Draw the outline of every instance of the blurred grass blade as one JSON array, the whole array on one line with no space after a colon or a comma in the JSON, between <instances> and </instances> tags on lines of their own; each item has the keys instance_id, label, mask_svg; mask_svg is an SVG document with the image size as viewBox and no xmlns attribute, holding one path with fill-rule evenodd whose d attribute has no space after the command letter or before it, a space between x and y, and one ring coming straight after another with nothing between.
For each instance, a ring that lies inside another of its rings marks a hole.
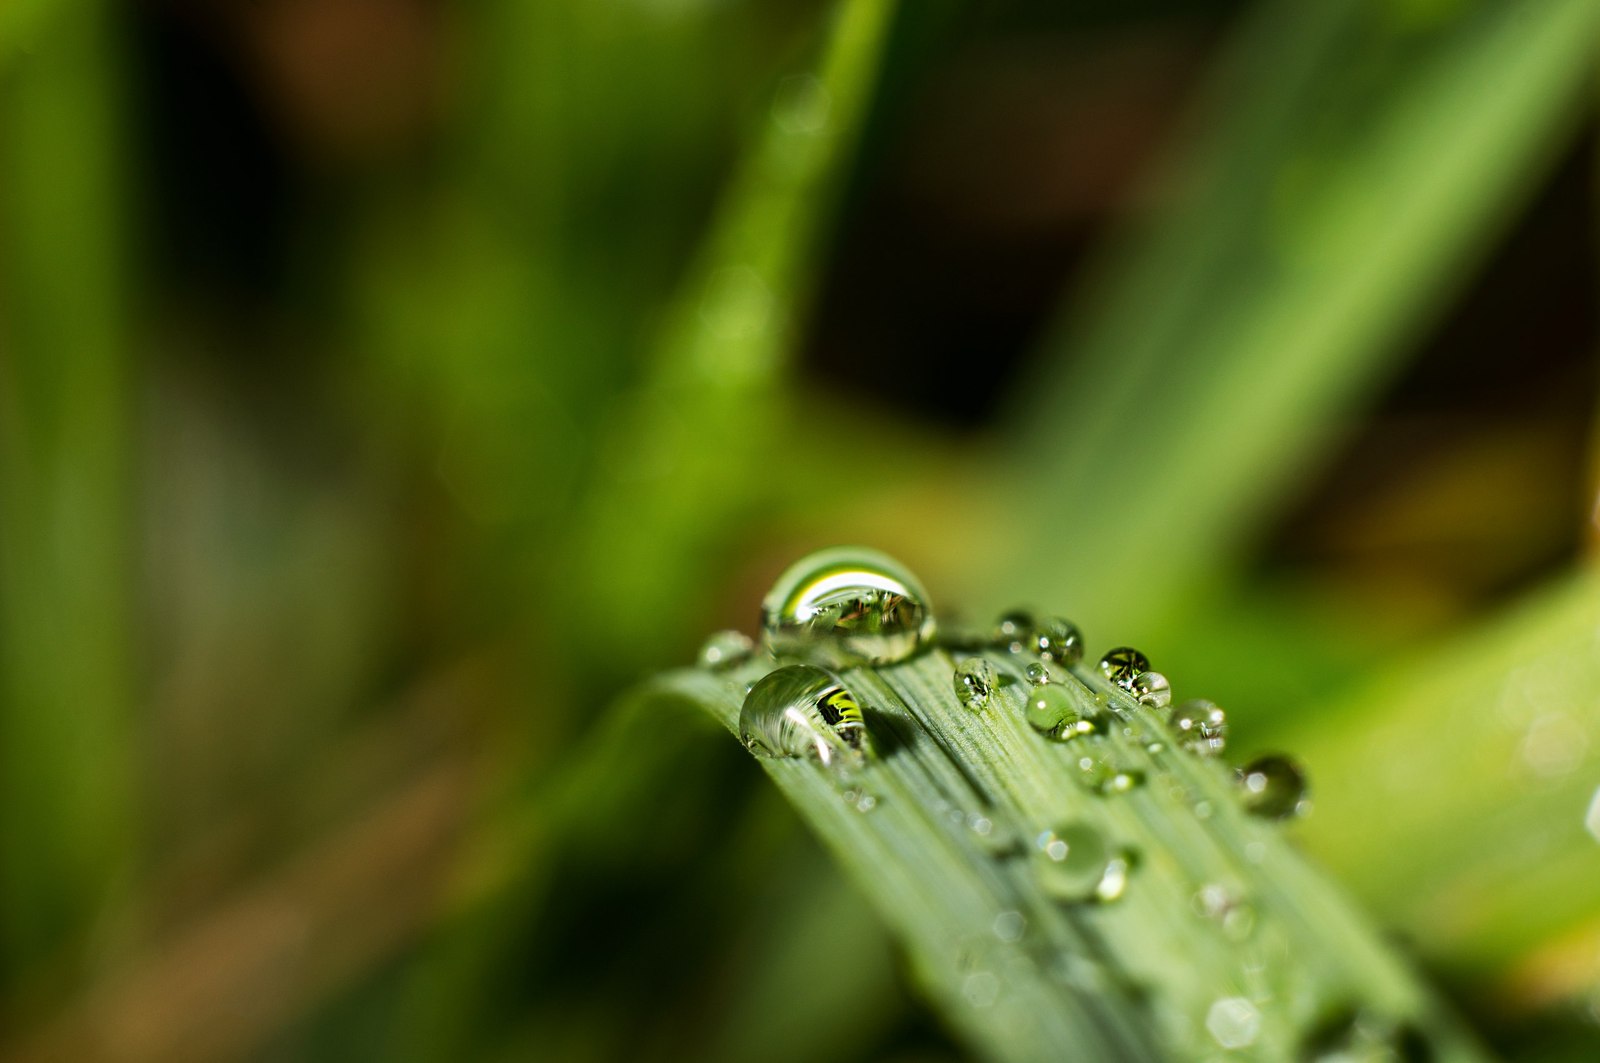
<instances>
[{"instance_id":1,"label":"blurred grass blade","mask_svg":"<svg viewBox=\"0 0 1600 1063\"><path fill-rule=\"evenodd\" d=\"M623 644L658 629L657 616L678 614L702 582L734 515L763 477L763 464L774 459L773 398L813 282L813 262L832 215L842 166L849 159L870 98L896 7L890 0L847 0L841 3L816 72L783 78L673 308L637 392L622 401L620 414L604 430L607 437L597 476L574 524L570 547L576 562L565 575L575 596L570 609L583 631L606 630Z\"/></svg>"},{"instance_id":2,"label":"blurred grass blade","mask_svg":"<svg viewBox=\"0 0 1600 1063\"><path fill-rule=\"evenodd\" d=\"M1317 784L1318 814L1307 824L1308 843L1368 904L1406 932L1431 957L1478 980L1501 971L1526 951L1600 919L1600 838L1586 831L1585 816L1600 786L1600 575L1592 571L1571 578L1520 609L1390 671L1339 702L1306 712L1282 739L1304 753Z\"/></svg>"},{"instance_id":3,"label":"blurred grass blade","mask_svg":"<svg viewBox=\"0 0 1600 1063\"><path fill-rule=\"evenodd\" d=\"M1028 499L1030 542L972 596L998 606L1026 594L1068 602L1087 624L1148 630L1152 612L1171 608L1236 556L1255 522L1327 440L1334 417L1374 388L1389 363L1463 276L1574 127L1592 72L1600 7L1589 0L1404 4L1278 0L1263 7L1243 31L1198 117L1207 134L1172 168L1173 194L1131 237L1049 349L1050 360L1018 396L1021 418L1011 439L1012 492Z\"/></svg>"},{"instance_id":4,"label":"blurred grass blade","mask_svg":"<svg viewBox=\"0 0 1600 1063\"><path fill-rule=\"evenodd\" d=\"M1393 1027L1441 1060L1479 1058L1470 1040L1327 882L1299 858L1276 826L1245 814L1226 768L1155 740L1166 728L1156 712L1084 670L1060 681L1078 711L1113 722L1070 742L1048 742L1022 719L1028 683L1017 655L993 654L992 662L1006 678L980 713L961 707L952 690L952 659L939 650L889 668L848 670L843 678L865 709L881 755L845 783L808 758L764 759L767 774L823 840L907 948L912 970L945 1019L986 1059L1057 1059L1064 1050L1086 1059L1202 1058L1220 1047L1246 1050L1253 1058L1290 1059L1328 1049L1322 1039L1359 1015L1371 1028ZM1070 829L1074 845L1126 860L1126 877L1097 901L1089 879L1089 895L1063 903L1041 870L1035 836ZM772 666L759 658L725 674L672 672L640 696L696 703L736 734L746 685ZM1094 781L1100 767L1131 780L1115 793ZM992 825L985 835L971 828L974 815ZM1199 897L1221 898L1208 916ZM877 803L862 811L862 792Z\"/></svg>"},{"instance_id":5,"label":"blurred grass blade","mask_svg":"<svg viewBox=\"0 0 1600 1063\"><path fill-rule=\"evenodd\" d=\"M123 178L115 100L118 71L110 4L67 4L38 23L31 54L10 59L0 79L0 272L7 298L0 308L0 836L1 950L10 977L84 933L128 866L136 817L130 784L130 608L129 416L126 387L120 194Z\"/></svg>"}]
</instances>

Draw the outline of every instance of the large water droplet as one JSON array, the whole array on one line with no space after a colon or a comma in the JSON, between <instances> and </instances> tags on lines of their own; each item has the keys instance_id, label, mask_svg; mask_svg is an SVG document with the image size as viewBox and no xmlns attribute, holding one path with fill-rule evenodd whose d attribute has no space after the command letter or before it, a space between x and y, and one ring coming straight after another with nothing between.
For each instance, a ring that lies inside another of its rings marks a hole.
<instances>
[{"instance_id":1,"label":"large water droplet","mask_svg":"<svg viewBox=\"0 0 1600 1063\"><path fill-rule=\"evenodd\" d=\"M774 654L801 657L834 666L895 663L910 656L935 635L935 621L925 592L913 574L885 554L858 546L821 550L798 561L781 575L763 602L763 632Z\"/></svg>"},{"instance_id":2,"label":"large water droplet","mask_svg":"<svg viewBox=\"0 0 1600 1063\"><path fill-rule=\"evenodd\" d=\"M1163 674L1153 671L1147 671L1133 680L1130 690L1140 703L1150 707L1163 708L1170 704L1172 695L1169 681Z\"/></svg>"},{"instance_id":3,"label":"large water droplet","mask_svg":"<svg viewBox=\"0 0 1600 1063\"><path fill-rule=\"evenodd\" d=\"M1110 650L1102 657L1099 663L1100 670L1107 680L1128 690L1132 690L1136 680L1150 669L1149 661L1143 653L1130 647L1121 647Z\"/></svg>"},{"instance_id":4,"label":"large water droplet","mask_svg":"<svg viewBox=\"0 0 1600 1063\"><path fill-rule=\"evenodd\" d=\"M1092 898L1106 874L1110 858L1104 839L1098 830L1083 823L1071 823L1040 834L1035 841L1033 860L1037 878L1044 891L1059 900L1076 901Z\"/></svg>"},{"instance_id":5,"label":"large water droplet","mask_svg":"<svg viewBox=\"0 0 1600 1063\"><path fill-rule=\"evenodd\" d=\"M1283 819L1303 814L1308 806L1308 788L1303 772L1292 759L1276 754L1259 757L1238 771L1238 779L1244 794L1244 807L1252 814L1273 819Z\"/></svg>"},{"instance_id":6,"label":"large water droplet","mask_svg":"<svg viewBox=\"0 0 1600 1063\"><path fill-rule=\"evenodd\" d=\"M1227 731L1226 717L1222 709L1213 703L1203 699L1192 699L1179 704L1173 711L1170 720L1171 726L1176 733L1179 746L1202 756L1215 756L1221 754L1225 746Z\"/></svg>"},{"instance_id":7,"label":"large water droplet","mask_svg":"<svg viewBox=\"0 0 1600 1063\"><path fill-rule=\"evenodd\" d=\"M808 664L779 668L756 682L747 695L740 714L740 733L745 746L755 754L774 757L813 756L826 766L859 767L869 749L864 721L859 705L834 675Z\"/></svg>"},{"instance_id":8,"label":"large water droplet","mask_svg":"<svg viewBox=\"0 0 1600 1063\"><path fill-rule=\"evenodd\" d=\"M1033 631L1033 644L1036 651L1045 658L1066 667L1077 664L1082 658L1084 650L1081 632L1072 622L1060 617L1047 619Z\"/></svg>"},{"instance_id":9,"label":"large water droplet","mask_svg":"<svg viewBox=\"0 0 1600 1063\"><path fill-rule=\"evenodd\" d=\"M708 636L699 653L699 664L718 672L733 667L748 659L754 651L754 642L746 635L736 630L723 630Z\"/></svg>"},{"instance_id":10,"label":"large water droplet","mask_svg":"<svg viewBox=\"0 0 1600 1063\"><path fill-rule=\"evenodd\" d=\"M1024 708L1024 715L1030 725L1041 732L1053 732L1068 722L1078 719L1070 694L1059 684L1048 683L1030 689Z\"/></svg>"},{"instance_id":11,"label":"large water droplet","mask_svg":"<svg viewBox=\"0 0 1600 1063\"><path fill-rule=\"evenodd\" d=\"M1207 1012L1206 1027L1218 1044L1227 1049L1239 1049L1248 1047L1254 1043L1260 1032L1261 1016L1255 1005L1245 998L1236 996L1216 1000Z\"/></svg>"},{"instance_id":12,"label":"large water droplet","mask_svg":"<svg viewBox=\"0 0 1600 1063\"><path fill-rule=\"evenodd\" d=\"M1035 637L1035 624L1033 615L1023 610L1014 610L1001 616L997 622L993 638L994 646L1015 653L1020 653L1027 649Z\"/></svg>"},{"instance_id":13,"label":"large water droplet","mask_svg":"<svg viewBox=\"0 0 1600 1063\"><path fill-rule=\"evenodd\" d=\"M970 657L956 665L953 676L953 686L959 700L965 708L976 711L987 705L997 681L996 670L989 661L981 657Z\"/></svg>"}]
</instances>

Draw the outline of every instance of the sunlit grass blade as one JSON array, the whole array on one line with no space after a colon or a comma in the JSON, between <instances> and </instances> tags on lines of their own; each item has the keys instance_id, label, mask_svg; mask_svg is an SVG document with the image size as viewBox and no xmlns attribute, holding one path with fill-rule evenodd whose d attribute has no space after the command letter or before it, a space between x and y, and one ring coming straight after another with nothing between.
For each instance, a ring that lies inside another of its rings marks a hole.
<instances>
[{"instance_id":1,"label":"sunlit grass blade","mask_svg":"<svg viewBox=\"0 0 1600 1063\"><path fill-rule=\"evenodd\" d=\"M123 173L115 89L119 67L109 4L68 4L38 25L29 55L9 58L0 97L0 269L6 288L0 315L0 839L0 950L7 976L15 976L85 933L130 868L137 814L131 775L132 686L130 616L132 542L130 425L121 203Z\"/></svg>"},{"instance_id":2,"label":"sunlit grass blade","mask_svg":"<svg viewBox=\"0 0 1600 1063\"><path fill-rule=\"evenodd\" d=\"M1226 770L1174 746L1156 712L1082 670L1061 681L1075 705L1103 722L1099 733L1064 742L1048 741L1024 722L1022 661L1003 653L993 659L1005 680L980 712L964 709L952 689L952 658L938 650L897 666L844 672L844 681L866 710L881 756L847 779L806 758L762 760L769 776L829 848L908 950L912 972L947 1022L987 1059L1043 1059L1070 1050L1092 1059L1196 1058L1228 1046L1279 1059L1314 1051L1358 1012L1372 1029L1391 1024L1430 1044L1438 1059L1477 1059L1470 1041L1328 883L1296 855L1277 827L1245 814ZM1035 836L1068 825L1087 830L1127 862L1127 879L1078 901L1059 902L1035 846ZM772 666L758 659L729 673L673 672L639 694L648 704L695 703L737 734L746 684ZM1128 783L1108 793L1098 771L1108 766ZM972 829L974 815L993 825L987 834ZM861 793L877 802L863 812Z\"/></svg>"},{"instance_id":3,"label":"sunlit grass blade","mask_svg":"<svg viewBox=\"0 0 1600 1063\"><path fill-rule=\"evenodd\" d=\"M1127 238L1046 348L1047 359L1020 393L1008 464L1015 494L1027 500L1026 543L975 585L973 600L1001 604L1026 593L1066 602L1088 624L1149 630L1150 617L1183 605L1198 583L1225 571L1267 509L1325 445L1336 416L1366 395L1472 264L1575 126L1593 65L1600 8L1586 0L1428 5L1343 2L1308 5L1291 1L1266 4L1240 33L1199 114L1204 132L1169 168L1170 195Z\"/></svg>"},{"instance_id":4,"label":"sunlit grass blade","mask_svg":"<svg viewBox=\"0 0 1600 1063\"><path fill-rule=\"evenodd\" d=\"M1529 951L1600 920L1600 837L1584 821L1600 789L1600 644L1600 577L1587 572L1568 579L1522 607L1392 669L1334 704L1307 707L1282 733L1282 740L1305 754L1316 783L1318 811L1307 826L1307 843L1366 903L1408 934L1428 956L1482 985Z\"/></svg>"},{"instance_id":5,"label":"sunlit grass blade","mask_svg":"<svg viewBox=\"0 0 1600 1063\"><path fill-rule=\"evenodd\" d=\"M599 471L573 525L569 546L575 563L565 575L577 630L605 630L625 644L658 630L654 617L680 613L714 565L732 518L755 494L783 452L774 436L774 401L814 279L814 259L832 216L842 166L850 159L896 10L891 0L847 0L838 5L816 70L782 79L717 213L697 262L689 270L637 389L603 428L604 446Z\"/></svg>"}]
</instances>

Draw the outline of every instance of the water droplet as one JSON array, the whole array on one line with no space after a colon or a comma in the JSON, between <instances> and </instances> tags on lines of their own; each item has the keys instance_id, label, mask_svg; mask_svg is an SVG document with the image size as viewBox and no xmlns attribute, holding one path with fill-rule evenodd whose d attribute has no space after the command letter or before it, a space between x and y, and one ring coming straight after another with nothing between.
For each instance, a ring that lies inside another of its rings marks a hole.
<instances>
[{"instance_id":1,"label":"water droplet","mask_svg":"<svg viewBox=\"0 0 1600 1063\"><path fill-rule=\"evenodd\" d=\"M1025 673L1027 680L1034 685L1042 685L1050 683L1052 679L1048 670L1042 663L1032 663L1027 666Z\"/></svg>"},{"instance_id":2,"label":"water droplet","mask_svg":"<svg viewBox=\"0 0 1600 1063\"><path fill-rule=\"evenodd\" d=\"M1105 841L1099 831L1085 824L1073 823L1040 834L1035 841L1034 864L1040 885L1048 894L1060 900L1076 901L1091 898L1105 876L1110 859Z\"/></svg>"},{"instance_id":3,"label":"water droplet","mask_svg":"<svg viewBox=\"0 0 1600 1063\"><path fill-rule=\"evenodd\" d=\"M1206 800L1201 800L1196 802L1193 808L1194 815L1199 819L1204 820L1209 819L1213 814L1213 808L1210 802Z\"/></svg>"},{"instance_id":4,"label":"water droplet","mask_svg":"<svg viewBox=\"0 0 1600 1063\"><path fill-rule=\"evenodd\" d=\"M986 707L996 683L996 670L989 661L981 657L969 657L956 665L953 675L953 686L959 700L966 709L975 711Z\"/></svg>"},{"instance_id":5,"label":"water droplet","mask_svg":"<svg viewBox=\"0 0 1600 1063\"><path fill-rule=\"evenodd\" d=\"M1101 792L1107 794L1121 794L1129 792L1143 783L1144 777L1141 772L1129 770L1115 770L1101 787Z\"/></svg>"},{"instance_id":6,"label":"water droplet","mask_svg":"<svg viewBox=\"0 0 1600 1063\"><path fill-rule=\"evenodd\" d=\"M1585 820L1586 830L1600 843L1600 788L1597 788L1590 802Z\"/></svg>"},{"instance_id":7,"label":"water droplet","mask_svg":"<svg viewBox=\"0 0 1600 1063\"><path fill-rule=\"evenodd\" d=\"M1057 741L1065 742L1096 733L1098 728L1094 720L1088 717L1075 714L1070 716L1055 730L1049 733L1049 737Z\"/></svg>"},{"instance_id":8,"label":"water droplet","mask_svg":"<svg viewBox=\"0 0 1600 1063\"><path fill-rule=\"evenodd\" d=\"M710 635L701 648L698 659L701 666L717 671L729 669L749 659L754 651L754 643L747 635L735 630L723 630Z\"/></svg>"},{"instance_id":9,"label":"water droplet","mask_svg":"<svg viewBox=\"0 0 1600 1063\"><path fill-rule=\"evenodd\" d=\"M1134 861L1134 855L1131 851L1123 850L1112 857L1108 862L1104 873L1095 890L1095 895L1101 902L1110 903L1119 899L1125 894Z\"/></svg>"},{"instance_id":10,"label":"water droplet","mask_svg":"<svg viewBox=\"0 0 1600 1063\"><path fill-rule=\"evenodd\" d=\"M1047 684L1032 688L1025 704L1024 715L1030 725L1042 732L1053 732L1070 720L1075 722L1077 717L1070 694L1059 684Z\"/></svg>"},{"instance_id":11,"label":"water droplet","mask_svg":"<svg viewBox=\"0 0 1600 1063\"><path fill-rule=\"evenodd\" d=\"M1104 756L1085 754L1076 761L1079 781L1086 787L1096 792L1101 792L1116 772Z\"/></svg>"},{"instance_id":12,"label":"water droplet","mask_svg":"<svg viewBox=\"0 0 1600 1063\"><path fill-rule=\"evenodd\" d=\"M858 812L865 813L872 811L877 805L879 799L873 794L863 789L855 788L847 788L842 793L843 800Z\"/></svg>"},{"instance_id":13,"label":"water droplet","mask_svg":"<svg viewBox=\"0 0 1600 1063\"><path fill-rule=\"evenodd\" d=\"M1073 622L1060 617L1053 617L1040 624L1033 634L1034 649L1043 657L1065 667L1070 667L1081 661L1084 651L1082 634Z\"/></svg>"},{"instance_id":14,"label":"water droplet","mask_svg":"<svg viewBox=\"0 0 1600 1063\"><path fill-rule=\"evenodd\" d=\"M831 95L822 81L814 75L806 74L782 78L778 85L773 105L773 119L780 128L792 134L814 135L827 127L831 110Z\"/></svg>"},{"instance_id":15,"label":"water droplet","mask_svg":"<svg viewBox=\"0 0 1600 1063\"><path fill-rule=\"evenodd\" d=\"M1128 647L1120 647L1111 650L1102 657L1099 663L1100 670L1107 680L1125 689L1132 690L1135 679L1149 671L1149 660L1138 650Z\"/></svg>"},{"instance_id":16,"label":"water droplet","mask_svg":"<svg viewBox=\"0 0 1600 1063\"><path fill-rule=\"evenodd\" d=\"M998 998L1000 987L999 978L991 971L977 971L966 976L963 982L962 992L968 1003L975 1008L989 1008Z\"/></svg>"},{"instance_id":17,"label":"water droplet","mask_svg":"<svg viewBox=\"0 0 1600 1063\"><path fill-rule=\"evenodd\" d=\"M935 635L935 623L925 592L914 576L896 561L879 552L854 546L817 551L794 564L781 575L763 602L763 633L774 654L801 657L834 666L895 663L912 655Z\"/></svg>"},{"instance_id":18,"label":"water droplet","mask_svg":"<svg viewBox=\"0 0 1600 1063\"><path fill-rule=\"evenodd\" d=\"M1267 755L1258 758L1238 771L1238 779L1244 793L1244 808L1252 814L1271 819L1283 819L1303 814L1308 808L1307 784L1302 772L1292 759L1279 755Z\"/></svg>"},{"instance_id":19,"label":"water droplet","mask_svg":"<svg viewBox=\"0 0 1600 1063\"><path fill-rule=\"evenodd\" d=\"M1170 719L1170 725L1177 735L1177 740L1180 747L1203 756L1215 756L1221 754L1226 744L1227 728L1226 717L1222 709L1210 701L1202 699L1192 699L1181 703L1173 709Z\"/></svg>"},{"instance_id":20,"label":"water droplet","mask_svg":"<svg viewBox=\"0 0 1600 1063\"><path fill-rule=\"evenodd\" d=\"M1003 615L997 622L993 640L996 647L1015 653L1023 652L1034 638L1034 620L1031 614L1022 610L1015 610Z\"/></svg>"},{"instance_id":21,"label":"water droplet","mask_svg":"<svg viewBox=\"0 0 1600 1063\"><path fill-rule=\"evenodd\" d=\"M834 675L807 664L779 668L756 682L744 701L740 717L740 735L747 749L759 755L774 757L813 756L826 766L860 766L869 747L864 721L859 705Z\"/></svg>"},{"instance_id":22,"label":"water droplet","mask_svg":"<svg viewBox=\"0 0 1600 1063\"><path fill-rule=\"evenodd\" d=\"M1172 698L1169 680L1160 672L1148 671L1134 678L1130 690L1140 703L1150 707L1162 708L1170 704Z\"/></svg>"},{"instance_id":23,"label":"water droplet","mask_svg":"<svg viewBox=\"0 0 1600 1063\"><path fill-rule=\"evenodd\" d=\"M975 812L966 817L967 827L986 851L997 855L1009 851L1013 843L1013 839L1011 833L989 816Z\"/></svg>"},{"instance_id":24,"label":"water droplet","mask_svg":"<svg viewBox=\"0 0 1600 1063\"><path fill-rule=\"evenodd\" d=\"M1015 942L1021 939L1026 929L1027 921L1025 916L1020 912L1013 910L1000 912L995 918L993 924L993 932L998 939L1005 942Z\"/></svg>"},{"instance_id":25,"label":"water droplet","mask_svg":"<svg viewBox=\"0 0 1600 1063\"><path fill-rule=\"evenodd\" d=\"M1238 1049L1248 1047L1254 1043L1260 1031L1261 1016L1254 1004L1242 997L1226 997L1213 1002L1207 1014L1206 1027L1218 1044L1227 1049Z\"/></svg>"}]
</instances>

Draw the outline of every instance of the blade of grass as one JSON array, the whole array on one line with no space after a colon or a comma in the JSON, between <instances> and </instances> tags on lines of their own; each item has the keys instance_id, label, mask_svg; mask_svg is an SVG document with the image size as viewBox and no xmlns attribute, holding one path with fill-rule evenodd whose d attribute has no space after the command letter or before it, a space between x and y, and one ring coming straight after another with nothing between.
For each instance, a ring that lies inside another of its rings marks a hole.
<instances>
[{"instance_id":1,"label":"blade of grass","mask_svg":"<svg viewBox=\"0 0 1600 1063\"><path fill-rule=\"evenodd\" d=\"M1226 568L1263 512L1327 441L1337 415L1370 391L1405 344L1461 279L1575 124L1592 68L1600 8L1584 0L1537 4L1384 5L1356 2L1307 5L1286 0L1265 5L1244 29L1200 112L1201 128L1215 128L1171 167L1174 192L1127 240L1047 350L1049 359L1019 393L1008 469L1010 494L1028 499L1027 542L976 584L971 600L1003 605L1023 593L1067 602L1087 623L1149 631L1151 618L1182 606L1199 585Z\"/></svg>"},{"instance_id":2,"label":"blade of grass","mask_svg":"<svg viewBox=\"0 0 1600 1063\"><path fill-rule=\"evenodd\" d=\"M134 853L136 815L129 756L131 739L129 417L123 332L127 291L122 270L121 159L116 111L117 55L110 4L66 4L40 24L29 55L10 57L0 88L0 283L0 703L0 894L0 955L11 978L83 933L114 892Z\"/></svg>"},{"instance_id":3,"label":"blade of grass","mask_svg":"<svg viewBox=\"0 0 1600 1063\"><path fill-rule=\"evenodd\" d=\"M562 582L576 631L608 630L610 639L625 645L653 635L660 615L680 615L715 563L729 521L781 456L771 432L775 395L813 279L812 266L869 100L895 10L892 0L845 0L834 11L834 23L815 72L783 79L668 316L643 381L606 430L600 469L574 522Z\"/></svg>"},{"instance_id":4,"label":"blade of grass","mask_svg":"<svg viewBox=\"0 0 1600 1063\"><path fill-rule=\"evenodd\" d=\"M1307 825L1307 843L1369 906L1406 931L1429 956L1477 980L1500 975L1509 961L1600 916L1600 839L1585 831L1585 814L1600 785L1600 573L1578 573L1506 615L1396 666L1348 696L1298 715L1280 738L1303 752L1316 781L1318 812Z\"/></svg>"},{"instance_id":5,"label":"blade of grass","mask_svg":"<svg viewBox=\"0 0 1600 1063\"><path fill-rule=\"evenodd\" d=\"M1245 1046L1263 1058L1298 1058L1318 1029L1353 1009L1399 1022L1430 1044L1438 1059L1477 1059L1473 1045L1328 883L1301 861L1276 828L1243 814L1225 769L1154 741L1165 730L1156 713L1083 671L1063 681L1081 710L1110 716L1101 734L1067 743L1047 742L1023 721L1020 709L1028 686L1017 659L1001 654L994 662L1009 679L981 714L962 709L951 690L952 659L934 651L901 666L845 672L845 681L865 707L882 754L849 784L878 798L872 811L862 813L827 770L806 759L764 759L763 767L900 937L923 987L949 1022L984 1056L999 1059L1046 1059L1067 1049L1092 1059L1192 1058L1216 1050L1216 1008L1246 1008L1252 1027ZM1031 853L1033 836L1067 822L1089 825L1131 858L1132 872L1120 900L1061 905L1044 895ZM697 704L735 734L745 685L771 665L756 660L723 676L684 671L663 677L638 697ZM1252 913L1251 927L1229 932L1193 908L1196 896L1207 887L1223 890ZM1079 782L1081 758L1110 763L1144 781L1124 794L1106 795ZM999 854L966 826L975 811L989 817L1013 841ZM996 928L1026 926L1020 937Z\"/></svg>"}]
</instances>

